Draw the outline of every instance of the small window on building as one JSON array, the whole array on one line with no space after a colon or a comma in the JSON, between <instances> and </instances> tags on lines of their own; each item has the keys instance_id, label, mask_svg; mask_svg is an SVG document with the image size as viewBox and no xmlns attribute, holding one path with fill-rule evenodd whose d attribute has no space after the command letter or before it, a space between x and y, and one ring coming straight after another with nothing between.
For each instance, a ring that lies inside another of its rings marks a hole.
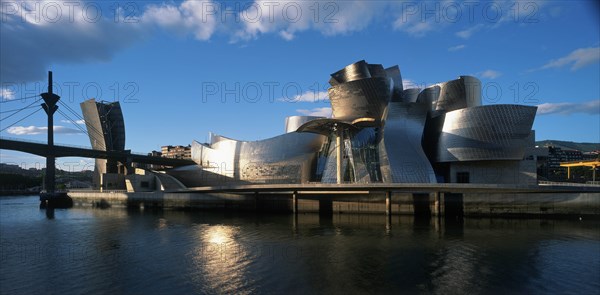
<instances>
[{"instance_id":1,"label":"small window on building","mask_svg":"<svg viewBox=\"0 0 600 295\"><path fill-rule=\"evenodd\" d=\"M456 182L459 183L470 183L470 177L469 172L457 172L456 177Z\"/></svg>"}]
</instances>

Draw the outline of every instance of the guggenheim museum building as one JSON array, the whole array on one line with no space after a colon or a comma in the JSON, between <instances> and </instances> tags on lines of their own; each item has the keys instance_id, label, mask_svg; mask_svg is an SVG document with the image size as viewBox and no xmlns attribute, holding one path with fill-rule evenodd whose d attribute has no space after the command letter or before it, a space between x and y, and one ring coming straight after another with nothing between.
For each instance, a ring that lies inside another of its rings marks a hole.
<instances>
[{"instance_id":1,"label":"guggenheim museum building","mask_svg":"<svg viewBox=\"0 0 600 295\"><path fill-rule=\"evenodd\" d=\"M211 133L207 143L193 141L192 146L192 160L197 164L168 170L167 173L188 187L240 184L364 183L471 183L526 184L536 183L536 162L530 154L534 146L534 132L531 130L537 107L511 104L482 105L480 81L476 77L466 76L420 89L414 88L404 89L399 66L386 68L380 64L371 64L360 60L330 75L328 94L333 117L292 116L285 119L285 133L272 138L256 141L242 141Z\"/></svg>"}]
</instances>

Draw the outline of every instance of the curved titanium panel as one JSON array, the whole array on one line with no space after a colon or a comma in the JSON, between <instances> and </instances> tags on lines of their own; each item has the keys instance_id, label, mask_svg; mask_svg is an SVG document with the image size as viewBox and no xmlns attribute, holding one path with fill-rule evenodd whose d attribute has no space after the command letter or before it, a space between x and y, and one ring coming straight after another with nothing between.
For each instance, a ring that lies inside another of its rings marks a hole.
<instances>
[{"instance_id":1,"label":"curved titanium panel","mask_svg":"<svg viewBox=\"0 0 600 295\"><path fill-rule=\"evenodd\" d=\"M402 91L401 98L399 101L400 102L413 102L411 103L417 102L418 97L421 91L421 89L417 88L410 88Z\"/></svg>"},{"instance_id":2,"label":"curved titanium panel","mask_svg":"<svg viewBox=\"0 0 600 295\"><path fill-rule=\"evenodd\" d=\"M234 144L239 141L237 140L220 135L210 132L209 133L209 139L210 147L217 149L220 147L218 146L222 144L227 145Z\"/></svg>"},{"instance_id":3,"label":"curved titanium panel","mask_svg":"<svg viewBox=\"0 0 600 295\"><path fill-rule=\"evenodd\" d=\"M477 78L469 76L460 76L458 79L436 84L426 88L419 94L417 102L431 104L431 110L440 113L448 112L464 108L479 106L481 105L481 83Z\"/></svg>"},{"instance_id":4,"label":"curved titanium panel","mask_svg":"<svg viewBox=\"0 0 600 295\"><path fill-rule=\"evenodd\" d=\"M384 182L399 183L436 183L435 174L421 146L421 140L423 133L425 123L429 109L426 104L391 102L388 108L388 116L386 120L383 132L383 139L382 143L386 149L380 155L381 170Z\"/></svg>"},{"instance_id":5,"label":"curved titanium panel","mask_svg":"<svg viewBox=\"0 0 600 295\"><path fill-rule=\"evenodd\" d=\"M331 74L331 76L335 82L332 84L330 79L330 83L333 87L336 81L338 83L344 83L356 80L358 80L372 77L369 71L368 64L363 60L354 63L347 66L343 69L335 73Z\"/></svg>"},{"instance_id":6,"label":"curved titanium panel","mask_svg":"<svg viewBox=\"0 0 600 295\"><path fill-rule=\"evenodd\" d=\"M192 142L191 149L192 160L198 164L204 169L213 173L231 178L239 178L234 168L234 166L236 151L239 147L237 142L228 140L223 142L223 144L215 144L216 147L210 146L194 141Z\"/></svg>"},{"instance_id":7,"label":"curved titanium panel","mask_svg":"<svg viewBox=\"0 0 600 295\"><path fill-rule=\"evenodd\" d=\"M522 160L527 146L527 141L536 113L537 107L517 105L488 105L456 110L446 114L438 144L436 161L441 162L492 160Z\"/></svg>"},{"instance_id":8,"label":"curved titanium panel","mask_svg":"<svg viewBox=\"0 0 600 295\"><path fill-rule=\"evenodd\" d=\"M104 102L97 102L93 99L84 101L80 104L90 140L93 149L102 150L115 150L120 151L124 150L125 144L125 132L123 116L119 102L106 103Z\"/></svg>"},{"instance_id":9,"label":"curved titanium panel","mask_svg":"<svg viewBox=\"0 0 600 295\"><path fill-rule=\"evenodd\" d=\"M403 87L401 73L399 67L396 65L385 69L387 76L391 78L393 82L393 91L391 101L402 101Z\"/></svg>"},{"instance_id":10,"label":"curved titanium panel","mask_svg":"<svg viewBox=\"0 0 600 295\"><path fill-rule=\"evenodd\" d=\"M481 105L481 82L476 78L468 76L462 76L458 79L438 84L441 88L440 93L436 106L436 111L448 112L463 108L479 106Z\"/></svg>"},{"instance_id":11,"label":"curved titanium panel","mask_svg":"<svg viewBox=\"0 0 600 295\"><path fill-rule=\"evenodd\" d=\"M326 117L308 116L290 116L285 118L285 133L288 133L297 131L299 127L308 122L314 120L320 119L324 119Z\"/></svg>"},{"instance_id":12,"label":"curved titanium panel","mask_svg":"<svg viewBox=\"0 0 600 295\"><path fill-rule=\"evenodd\" d=\"M304 132L320 134L328 136L333 132L339 128L350 130L358 129L354 125L340 120L327 118L321 118L309 121L297 128L297 132Z\"/></svg>"},{"instance_id":13,"label":"curved titanium panel","mask_svg":"<svg viewBox=\"0 0 600 295\"><path fill-rule=\"evenodd\" d=\"M93 149L98 150L107 150L107 143L104 135L100 112L94 99L90 99L80 103L80 105L85 122L90 142Z\"/></svg>"},{"instance_id":14,"label":"curved titanium panel","mask_svg":"<svg viewBox=\"0 0 600 295\"><path fill-rule=\"evenodd\" d=\"M360 118L371 118L379 121L384 119L385 109L391 98L393 84L391 78L385 78L377 77L358 80L340 84L329 88L328 92L331 103L334 118L340 120L351 122Z\"/></svg>"},{"instance_id":15,"label":"curved titanium panel","mask_svg":"<svg viewBox=\"0 0 600 295\"><path fill-rule=\"evenodd\" d=\"M306 133L291 132L265 140L246 142L229 139L217 141L209 146L194 142L192 146L192 159L206 170L230 178L235 181L254 183L300 183L309 181L315 160L325 138L324 136Z\"/></svg>"},{"instance_id":16,"label":"curved titanium panel","mask_svg":"<svg viewBox=\"0 0 600 295\"><path fill-rule=\"evenodd\" d=\"M370 76L373 77L388 77L388 75L386 71L381 64L368 64L367 67L369 71Z\"/></svg>"},{"instance_id":17,"label":"curved titanium panel","mask_svg":"<svg viewBox=\"0 0 600 295\"><path fill-rule=\"evenodd\" d=\"M429 110L434 111L435 111L437 101L440 95L441 87L437 85L433 85L422 90L419 94L417 98L416 102L424 104L428 106Z\"/></svg>"},{"instance_id":18,"label":"curved titanium panel","mask_svg":"<svg viewBox=\"0 0 600 295\"><path fill-rule=\"evenodd\" d=\"M331 77L328 82L331 86L334 86L340 84L334 77Z\"/></svg>"}]
</instances>

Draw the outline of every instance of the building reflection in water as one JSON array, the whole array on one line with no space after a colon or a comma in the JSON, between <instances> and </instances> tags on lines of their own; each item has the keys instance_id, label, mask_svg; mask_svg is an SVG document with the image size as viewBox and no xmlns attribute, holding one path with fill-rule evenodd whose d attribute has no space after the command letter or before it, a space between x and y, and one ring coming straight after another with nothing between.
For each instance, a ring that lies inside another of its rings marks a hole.
<instances>
[{"instance_id":1,"label":"building reflection in water","mask_svg":"<svg viewBox=\"0 0 600 295\"><path fill-rule=\"evenodd\" d=\"M22 204L0 199L1 265L3 271L0 288L2 294L75 293L132 293L181 294L260 293L285 294L292 292L305 294L320 293L501 293L567 293L596 294L600 288L600 221L486 219L467 218L463 220L425 219L393 215L388 223L387 216L338 214L323 219L317 214L299 214L295 220L291 215L163 211L140 211L80 209L56 210L57 219L49 221L39 210L30 210L40 201L35 197Z\"/></svg>"},{"instance_id":2,"label":"building reflection in water","mask_svg":"<svg viewBox=\"0 0 600 295\"><path fill-rule=\"evenodd\" d=\"M562 248L552 246L572 242L563 240L573 236L579 248L593 246L598 234L590 235L590 231L583 229L581 238L572 225L562 222L531 220L475 219L461 220L399 216L337 214L322 217L317 214L279 215L241 214L228 215L209 213L198 214L172 212L153 219L159 242L164 232L169 233L168 238L173 239L183 232L186 236L178 247L186 254L185 275L197 293L250 293L264 291L280 293L292 290L307 292L336 293L343 289L339 286L352 286L352 290L361 290L376 293L398 292L421 293L486 293L492 285L497 292L508 292L516 286L525 291L548 290L548 279L539 285L539 277L554 277L544 267L560 272L560 267L549 262L566 260L554 258L569 256L570 270L582 267L576 263L586 257L555 252Z\"/></svg>"},{"instance_id":3,"label":"building reflection in water","mask_svg":"<svg viewBox=\"0 0 600 295\"><path fill-rule=\"evenodd\" d=\"M473 289L469 282L479 279L477 275L480 269L477 269L477 263L479 259L476 246L469 243L465 243L457 240L451 240L442 248L438 249L436 255L437 259L432 262L431 266L434 270L431 274L431 283L433 291L452 290L459 294L476 293L480 293L484 290Z\"/></svg>"}]
</instances>

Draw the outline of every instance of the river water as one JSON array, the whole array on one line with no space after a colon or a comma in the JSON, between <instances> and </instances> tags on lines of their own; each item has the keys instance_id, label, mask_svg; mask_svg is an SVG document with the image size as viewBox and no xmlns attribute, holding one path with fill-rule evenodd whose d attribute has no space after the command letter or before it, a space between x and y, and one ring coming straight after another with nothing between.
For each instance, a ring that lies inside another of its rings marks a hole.
<instances>
[{"instance_id":1,"label":"river water","mask_svg":"<svg viewBox=\"0 0 600 295\"><path fill-rule=\"evenodd\" d=\"M49 219L44 210L39 210L37 197L1 197L0 202L0 294L87 294L104 293L165 294L169 293L236 294L262 293L279 294L428 293L448 294L533 293L600 294L600 222L589 220L554 220L468 219L450 222L436 219L416 220L409 216L394 216L389 223L384 215L335 215L331 217L320 217L316 214L291 215L163 211L133 211L120 208L105 209L79 208L56 210L53 219Z\"/></svg>"}]
</instances>

